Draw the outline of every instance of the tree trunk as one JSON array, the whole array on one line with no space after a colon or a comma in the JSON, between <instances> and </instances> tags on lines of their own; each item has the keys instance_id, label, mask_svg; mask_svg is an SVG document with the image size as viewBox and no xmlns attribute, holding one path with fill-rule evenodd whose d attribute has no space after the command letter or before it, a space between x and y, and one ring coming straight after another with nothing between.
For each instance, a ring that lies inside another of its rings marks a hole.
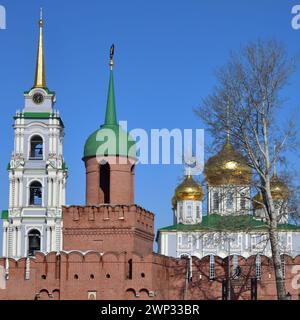
<instances>
[{"instance_id":1,"label":"tree trunk","mask_svg":"<svg viewBox=\"0 0 300 320\"><path fill-rule=\"evenodd\" d=\"M277 228L273 226L273 222L271 222L270 227L269 234L272 253L273 262L275 274L276 283L277 295L278 300L285 300L286 298L285 282L283 278L283 275L281 261L280 253L278 249L278 235Z\"/></svg>"}]
</instances>

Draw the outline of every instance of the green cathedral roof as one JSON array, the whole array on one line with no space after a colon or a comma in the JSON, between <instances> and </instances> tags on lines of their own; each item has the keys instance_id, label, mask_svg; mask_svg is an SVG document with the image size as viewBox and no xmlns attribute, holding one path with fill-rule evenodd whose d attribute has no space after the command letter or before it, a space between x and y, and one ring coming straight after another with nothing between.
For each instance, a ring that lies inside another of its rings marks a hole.
<instances>
[{"instance_id":1,"label":"green cathedral roof","mask_svg":"<svg viewBox=\"0 0 300 320\"><path fill-rule=\"evenodd\" d=\"M203 216L202 222L199 224L193 224L189 225L185 224L177 224L159 229L159 231L179 231L184 232L205 231L209 232L210 231L215 232L230 231L234 232L243 231L247 232L254 231L260 231L265 232L269 229L267 223L256 219L250 215L241 215L223 216L216 214L212 214L207 216ZM300 225L284 224L278 224L278 231L300 231Z\"/></svg>"},{"instance_id":2,"label":"green cathedral roof","mask_svg":"<svg viewBox=\"0 0 300 320\"><path fill-rule=\"evenodd\" d=\"M113 73L114 72L110 71L110 75L108 95L105 118L105 123L98 129L91 134L86 141L84 149L84 158L88 157L101 156L113 156L117 155L131 157L136 159L136 153L135 142L130 135L117 123L114 88Z\"/></svg>"}]
</instances>

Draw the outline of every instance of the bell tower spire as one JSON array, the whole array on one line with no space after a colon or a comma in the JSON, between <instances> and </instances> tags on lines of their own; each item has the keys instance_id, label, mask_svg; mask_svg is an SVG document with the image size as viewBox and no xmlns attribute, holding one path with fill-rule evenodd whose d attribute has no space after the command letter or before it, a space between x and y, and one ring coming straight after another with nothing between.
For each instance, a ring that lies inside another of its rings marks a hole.
<instances>
[{"instance_id":1,"label":"bell tower spire","mask_svg":"<svg viewBox=\"0 0 300 320\"><path fill-rule=\"evenodd\" d=\"M37 55L36 70L35 75L34 88L41 88L45 89L46 87L45 68L44 57L43 36L43 12L41 7L40 11L39 28L39 37Z\"/></svg>"},{"instance_id":2,"label":"bell tower spire","mask_svg":"<svg viewBox=\"0 0 300 320\"><path fill-rule=\"evenodd\" d=\"M109 62L110 70L110 74L109 85L107 102L105 118L105 125L117 125L116 110L115 102L114 85L113 75L114 55L114 44L113 44L110 49L110 64Z\"/></svg>"}]
</instances>

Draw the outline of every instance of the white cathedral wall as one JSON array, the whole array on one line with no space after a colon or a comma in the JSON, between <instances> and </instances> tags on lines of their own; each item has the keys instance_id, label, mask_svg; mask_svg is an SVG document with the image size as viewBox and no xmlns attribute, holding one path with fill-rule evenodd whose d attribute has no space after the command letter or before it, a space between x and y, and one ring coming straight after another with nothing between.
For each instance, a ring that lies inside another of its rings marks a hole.
<instances>
[{"instance_id":1,"label":"white cathedral wall","mask_svg":"<svg viewBox=\"0 0 300 320\"><path fill-rule=\"evenodd\" d=\"M159 253L169 256L178 257L184 254L187 254L201 258L208 255L215 255L223 258L232 254L240 255L246 258L252 255L261 254L271 257L272 255L267 233L266 234L250 232L229 233L227 234L215 232L190 232L160 231L159 242ZM300 232L290 231L292 232L279 232L280 246L280 252L293 256L293 257L300 254Z\"/></svg>"},{"instance_id":2,"label":"white cathedral wall","mask_svg":"<svg viewBox=\"0 0 300 320\"><path fill-rule=\"evenodd\" d=\"M182 201L178 201L177 206L177 207L174 213L175 215L175 224L181 223L186 224L192 224L201 223L202 221L202 201L197 201L186 200Z\"/></svg>"}]
</instances>

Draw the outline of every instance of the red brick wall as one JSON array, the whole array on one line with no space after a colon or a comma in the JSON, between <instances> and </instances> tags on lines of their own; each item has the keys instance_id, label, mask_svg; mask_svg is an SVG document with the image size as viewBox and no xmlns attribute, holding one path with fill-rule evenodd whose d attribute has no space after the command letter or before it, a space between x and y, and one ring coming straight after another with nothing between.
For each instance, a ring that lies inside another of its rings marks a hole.
<instances>
[{"instance_id":1,"label":"red brick wall","mask_svg":"<svg viewBox=\"0 0 300 320\"><path fill-rule=\"evenodd\" d=\"M35 258L30 258L30 279L25 281L26 259L15 261L9 258L9 278L6 282L6 290L0 290L0 299L88 299L89 292L96 292L98 300L113 299L151 299L156 300L167 299L221 299L222 282L227 271L227 259L216 258L216 277L215 281L209 280L209 256L201 259L193 257L193 274L192 281L186 283L185 279L188 260L183 258L178 260L151 253L144 256L133 253L119 253L107 252L102 255L98 252L89 252L84 254L75 251L68 254L63 252L58 257L54 252L47 255L37 254ZM258 299L276 299L275 279L271 259L262 256L262 278L258 285ZM292 295L293 299L298 299L299 290L293 289L291 285L294 274L292 274L292 267L300 264L300 256L293 258L286 256L286 288ZM239 264L242 269L243 277L255 277L254 256L247 259L240 257ZM232 298L239 299L250 299L250 292L246 285L248 280L243 280L240 287L235 287ZM133 260L133 268L132 279L128 279L128 259ZM5 267L5 258L0 258L0 266Z\"/></svg>"},{"instance_id":2,"label":"red brick wall","mask_svg":"<svg viewBox=\"0 0 300 320\"><path fill-rule=\"evenodd\" d=\"M124 251L131 252L135 252L141 254L147 254L151 253L153 249L154 231L154 217L153 213L149 212L133 204L132 206L107 206L81 207L77 206L65 207L63 209L64 224L63 225L63 246L64 250L69 251L74 249L83 251L94 250L101 252L108 251L120 252Z\"/></svg>"}]
</instances>

